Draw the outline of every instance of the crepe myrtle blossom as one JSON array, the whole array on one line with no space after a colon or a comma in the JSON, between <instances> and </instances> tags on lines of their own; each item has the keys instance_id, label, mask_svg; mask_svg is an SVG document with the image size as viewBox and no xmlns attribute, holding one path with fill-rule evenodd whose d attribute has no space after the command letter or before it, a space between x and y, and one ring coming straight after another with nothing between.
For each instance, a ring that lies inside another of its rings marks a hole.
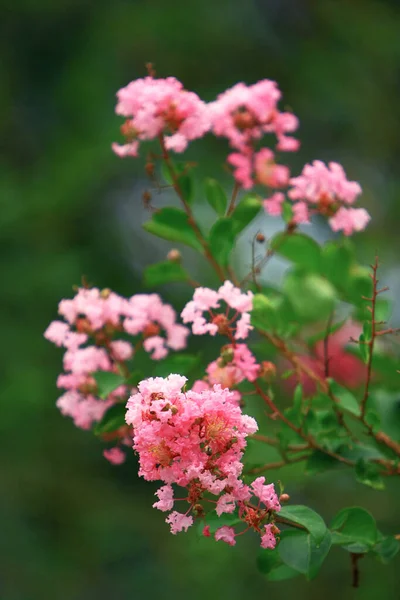
<instances>
[{"instance_id":1,"label":"crepe myrtle blossom","mask_svg":"<svg viewBox=\"0 0 400 600\"><path fill-rule=\"evenodd\" d=\"M231 153L226 160L234 167L234 177L243 189L250 189L256 184L263 185L272 188L279 188L286 187L288 183L290 174L288 167L282 165L276 164L273 151L268 148L264 148L255 153L251 147L241 152L237 152Z\"/></svg>"},{"instance_id":2,"label":"crepe myrtle blossom","mask_svg":"<svg viewBox=\"0 0 400 600\"><path fill-rule=\"evenodd\" d=\"M239 83L218 96L216 100L209 105L212 131L215 135L227 138L232 148L245 153L253 142L259 140L265 133L273 133L277 139L277 149L281 151L294 151L298 149L299 145L298 141L286 134L296 131L298 124L298 120L293 114L286 112L279 112L278 105L281 95L276 82L266 79L249 86Z\"/></svg>"},{"instance_id":3,"label":"crepe myrtle blossom","mask_svg":"<svg viewBox=\"0 0 400 600\"><path fill-rule=\"evenodd\" d=\"M245 344L235 344L224 346L221 351L221 356L216 360L210 363L206 369L206 375L203 380L195 381L192 389L199 392L208 389L217 384L221 385L221 387L230 389L238 402L242 399L240 392L234 389L238 384L245 380L253 382L258 378L261 372L261 367L257 362L254 356Z\"/></svg>"},{"instance_id":4,"label":"crepe myrtle blossom","mask_svg":"<svg viewBox=\"0 0 400 600\"><path fill-rule=\"evenodd\" d=\"M362 191L360 185L354 181L348 181L343 167L337 163L331 161L327 166L321 161L316 160L311 164L306 164L300 176L291 178L289 182L291 186L287 193L288 198L293 202L292 208L293 212L293 222L297 224L310 223L311 216L315 214L321 214L328 217L329 223L333 231L343 231L344 235L349 236L355 232L364 230L370 220L370 216L364 208L354 208L353 205ZM264 207L267 213L274 216L282 214L284 198L282 193L277 192L264 201Z\"/></svg>"},{"instance_id":5,"label":"crepe myrtle blossom","mask_svg":"<svg viewBox=\"0 0 400 600\"><path fill-rule=\"evenodd\" d=\"M59 313L66 321L57 320L52 322L44 333L44 337L56 345L65 348L63 360L64 373L60 374L57 380L57 386L67 391L57 400L57 406L63 415L71 417L78 428L89 429L95 423L101 420L110 406L121 401L125 402L132 389L122 384L107 395L106 399L100 398L94 373L104 371L119 374L121 365L132 358L134 354L133 344L125 339L120 339L120 335L140 336L143 348L155 361L164 358L170 349L179 350L185 347L189 329L176 322L176 314L170 305L163 303L157 294L139 294L126 299L107 289L103 290L96 288L79 288L73 299L64 299L59 304ZM121 451L117 448L105 451L105 457L114 463L121 458ZM121 431L120 441L124 442L125 432Z\"/></svg>"},{"instance_id":6,"label":"crepe myrtle blossom","mask_svg":"<svg viewBox=\"0 0 400 600\"><path fill-rule=\"evenodd\" d=\"M193 390L183 391L187 378L173 374L166 378L150 378L139 383L137 392L127 402L126 423L132 427L134 450L138 453L140 466L139 475L149 481L160 480L164 483L156 492L158 499L152 506L168 514L166 520L174 534L189 528L196 518L204 518L208 504L214 507L218 516L237 510L242 524L261 533L263 522L281 509L273 484L264 485L265 478L257 478L250 487L241 480L243 465L241 460L246 446L246 437L257 430L257 424L253 418L243 414L232 393L218 385L197 392ZM235 530L228 538L220 531L214 538L234 543ZM175 498L173 484L186 489L181 498ZM184 502L189 506L184 513L175 509L175 504ZM254 496L258 504L254 505L249 502ZM218 498L210 500L210 495Z\"/></svg>"},{"instance_id":7,"label":"crepe myrtle blossom","mask_svg":"<svg viewBox=\"0 0 400 600\"><path fill-rule=\"evenodd\" d=\"M252 327L250 323L250 313L252 309L253 295L250 291L243 293L229 281L225 281L223 285L216 291L208 288L199 287L194 291L193 299L186 304L181 314L182 319L184 323L192 323L192 332L196 335L203 335L208 333L213 336L219 333L227 336L231 339L246 339ZM227 307L221 311L221 301ZM204 315L206 312L207 319Z\"/></svg>"},{"instance_id":8,"label":"crepe myrtle blossom","mask_svg":"<svg viewBox=\"0 0 400 600\"><path fill-rule=\"evenodd\" d=\"M210 129L211 123L209 111L206 104L193 92L188 91L183 88L183 84L173 77L157 79L150 76L133 81L117 92L118 101L115 112L127 119L121 128L121 132L127 142L123 145L115 143L111 146L115 153L121 157L138 155L140 141L151 140L161 135L165 137L165 145L167 149L179 153L184 151L190 141L201 137Z\"/></svg>"}]
</instances>

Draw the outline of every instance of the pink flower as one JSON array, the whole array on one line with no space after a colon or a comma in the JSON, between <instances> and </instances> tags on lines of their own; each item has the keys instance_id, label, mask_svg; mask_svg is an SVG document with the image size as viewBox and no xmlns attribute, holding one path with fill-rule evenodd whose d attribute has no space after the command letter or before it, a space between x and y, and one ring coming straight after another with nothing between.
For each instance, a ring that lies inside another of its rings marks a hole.
<instances>
[{"instance_id":1,"label":"pink flower","mask_svg":"<svg viewBox=\"0 0 400 600\"><path fill-rule=\"evenodd\" d=\"M285 197L283 193L279 192L275 192L271 197L263 201L263 205L266 212L272 216L281 216L283 208L283 204Z\"/></svg>"},{"instance_id":2,"label":"pink flower","mask_svg":"<svg viewBox=\"0 0 400 600\"><path fill-rule=\"evenodd\" d=\"M181 314L184 323L192 323L192 332L196 335L202 335L208 333L215 336L218 331L222 334L233 336L233 332L235 339L245 339L253 327L250 324L250 315L249 313L252 309L252 304L253 296L252 292L242 293L240 289L235 287L230 281L225 281L217 292L207 288L197 288L194 293L193 300L188 303L184 308ZM214 313L213 311L219 308L221 299L227 304L228 309L234 309L235 313L230 319L225 313ZM210 323L203 315L205 311L208 317L211 313L212 318ZM237 317L236 327L233 327L233 322Z\"/></svg>"},{"instance_id":3,"label":"pink flower","mask_svg":"<svg viewBox=\"0 0 400 600\"><path fill-rule=\"evenodd\" d=\"M294 131L297 127L297 120L294 116L287 113L279 113L277 106L281 95L276 83L269 80L263 80L251 86L247 86L243 83L239 83L218 96L217 100L209 105L212 124L212 130L215 135L226 137L229 141L231 146L242 152L247 149L252 141L260 139L265 133L275 133L279 141L286 133Z\"/></svg>"},{"instance_id":4,"label":"pink flower","mask_svg":"<svg viewBox=\"0 0 400 600\"><path fill-rule=\"evenodd\" d=\"M103 451L103 455L110 463L115 465L119 465L125 462L126 457L124 452L118 447L112 447L114 448L106 449Z\"/></svg>"},{"instance_id":5,"label":"pink flower","mask_svg":"<svg viewBox=\"0 0 400 600\"><path fill-rule=\"evenodd\" d=\"M143 344L143 348L149 353L151 353L151 358L154 360L160 360L166 357L168 353L168 349L166 347L165 343L165 339L159 336L154 336L146 339Z\"/></svg>"},{"instance_id":6,"label":"pink flower","mask_svg":"<svg viewBox=\"0 0 400 600\"><path fill-rule=\"evenodd\" d=\"M356 232L364 230L371 218L367 211L362 208L347 208L341 207L333 217L328 220L333 231L343 231L344 235L349 236Z\"/></svg>"},{"instance_id":7,"label":"pink flower","mask_svg":"<svg viewBox=\"0 0 400 600\"><path fill-rule=\"evenodd\" d=\"M265 532L261 537L261 547L267 549L274 549L276 545L276 539L273 530L275 526L271 523L264 526L265 530Z\"/></svg>"},{"instance_id":8,"label":"pink flower","mask_svg":"<svg viewBox=\"0 0 400 600\"><path fill-rule=\"evenodd\" d=\"M255 479L251 485L251 487L254 493L260 500L265 506L268 510L279 511L281 507L279 501L278 497L275 491L274 485L272 484L265 485L265 477L259 477Z\"/></svg>"},{"instance_id":9,"label":"pink flower","mask_svg":"<svg viewBox=\"0 0 400 600\"><path fill-rule=\"evenodd\" d=\"M171 532L174 535L179 532L183 530L187 531L187 530L193 523L193 519L191 516L187 516L176 511L174 511L166 518L166 522L170 524Z\"/></svg>"},{"instance_id":10,"label":"pink flower","mask_svg":"<svg viewBox=\"0 0 400 600\"><path fill-rule=\"evenodd\" d=\"M158 489L156 494L160 500L153 504L153 507L158 509L162 511L169 511L173 509L174 503L173 490L170 485L165 485Z\"/></svg>"},{"instance_id":11,"label":"pink flower","mask_svg":"<svg viewBox=\"0 0 400 600\"><path fill-rule=\"evenodd\" d=\"M274 153L268 148L264 148L256 154L254 158L256 178L257 178L258 182L268 187L275 188L286 187L288 183L290 173L288 167L281 165L277 165L274 161Z\"/></svg>"},{"instance_id":12,"label":"pink flower","mask_svg":"<svg viewBox=\"0 0 400 600\"><path fill-rule=\"evenodd\" d=\"M216 510L217 515L220 516L224 513L233 513L236 507L236 501L235 497L231 494L223 494L219 499L217 503Z\"/></svg>"},{"instance_id":13,"label":"pink flower","mask_svg":"<svg viewBox=\"0 0 400 600\"><path fill-rule=\"evenodd\" d=\"M247 153L232 153L227 157L227 162L235 167L234 174L236 181L240 184L243 189L249 189L253 187L254 183L252 177L252 158L251 154Z\"/></svg>"},{"instance_id":14,"label":"pink flower","mask_svg":"<svg viewBox=\"0 0 400 600\"><path fill-rule=\"evenodd\" d=\"M290 182L293 187L288 193L289 197L293 200L303 200L310 203L316 204L321 203L328 204L338 201L348 204L353 204L361 192L361 186L356 182L348 181L342 166L332 161L327 167L322 161L317 160L310 164L306 164L300 176L291 179Z\"/></svg>"},{"instance_id":15,"label":"pink flower","mask_svg":"<svg viewBox=\"0 0 400 600\"><path fill-rule=\"evenodd\" d=\"M110 345L114 358L119 361L126 361L132 358L133 353L133 349L132 345L128 342L123 340L115 340L110 343Z\"/></svg>"},{"instance_id":16,"label":"pink flower","mask_svg":"<svg viewBox=\"0 0 400 600\"><path fill-rule=\"evenodd\" d=\"M235 535L235 531L232 527L226 526L224 526L216 530L215 536L215 540L218 541L222 540L223 541L232 546L236 545Z\"/></svg>"},{"instance_id":17,"label":"pink flower","mask_svg":"<svg viewBox=\"0 0 400 600\"><path fill-rule=\"evenodd\" d=\"M293 205L293 221L298 224L302 224L302 223L306 224L310 223L309 212L308 205L304 202L297 202L297 203Z\"/></svg>"},{"instance_id":18,"label":"pink flower","mask_svg":"<svg viewBox=\"0 0 400 600\"><path fill-rule=\"evenodd\" d=\"M116 108L116 113L128 118L120 130L126 138L128 143L123 146L113 143L113 150L120 156L137 156L140 141L153 139L161 135L165 136L165 145L167 149L180 153L186 149L189 141L202 137L209 129L211 125L209 111L206 105L195 93L184 90L182 83L172 77L164 79L156 79L152 77L148 77L131 82L117 92L118 102Z\"/></svg>"}]
</instances>

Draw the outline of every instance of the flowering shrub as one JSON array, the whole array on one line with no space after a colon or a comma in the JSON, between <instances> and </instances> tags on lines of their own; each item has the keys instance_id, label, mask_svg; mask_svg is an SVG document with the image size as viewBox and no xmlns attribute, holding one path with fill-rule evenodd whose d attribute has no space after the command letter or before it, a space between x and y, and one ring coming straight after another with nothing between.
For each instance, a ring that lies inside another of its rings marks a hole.
<instances>
[{"instance_id":1,"label":"flowering shrub","mask_svg":"<svg viewBox=\"0 0 400 600\"><path fill-rule=\"evenodd\" d=\"M251 529L258 533L261 552L258 565L269 580L281 580L302 574L313 579L334 544L350 554L354 586L358 583L358 559L368 553L385 562L397 555L400 536L381 534L371 513L360 507L341 508L328 527L320 515L307 506L291 504L288 494L261 475L271 469L283 469L287 464L304 463L307 475L338 467L351 469L359 483L381 490L386 478L400 474L400 436L388 431L380 401L381 393L400 389L397 359L386 336L397 331L385 325L387 306L377 279L378 259L369 269L359 264L349 236L365 228L371 218L365 209L353 207L361 194L360 184L349 180L340 164L314 161L293 178L287 165L278 163L277 154L298 151L299 141L291 135L298 129L298 118L278 108L281 94L276 83L266 79L249 87L240 82L208 105L174 78L156 79L151 70L148 77L133 82L119 91L116 112L126 119L120 130L126 143L112 145L117 156L138 157L144 143L152 140L160 147L147 155L146 172L156 184L161 173L177 195L182 208L153 206L150 191L144 194L151 218L144 226L148 232L176 244L193 247L209 262L220 282L218 289L202 287L189 276L179 250L172 248L165 261L146 267L144 280L149 287L179 281L195 289L180 316L156 294L138 294L126 299L111 291L81 286L73 299L60 301L59 313L64 320L51 322L44 337L65 349L63 370L56 384L65 391L56 406L81 429L90 429L107 444L103 455L111 464L123 464L131 447L139 458L139 475L149 481L161 481L154 507L168 514L166 520L173 534L188 530L198 520L201 534L235 546L238 537ZM182 153L190 143L208 133L226 139L231 150L226 159L234 180L230 201L218 181L208 178L203 191L216 217L209 232L196 219L192 164L173 161L171 153ZM284 230L268 240L260 230L252 240L248 273L240 276L232 267L231 254L240 235L258 215L281 216ZM326 218L331 230L344 233L321 246L298 229L300 224L309 224L314 214ZM214 336L220 343L220 352L211 360L185 352L189 335ZM264 285L259 275L274 255L285 258L289 265L281 289ZM280 456L278 462L253 459L267 444ZM250 414L258 402L265 406L265 420L258 423Z\"/></svg>"}]
</instances>

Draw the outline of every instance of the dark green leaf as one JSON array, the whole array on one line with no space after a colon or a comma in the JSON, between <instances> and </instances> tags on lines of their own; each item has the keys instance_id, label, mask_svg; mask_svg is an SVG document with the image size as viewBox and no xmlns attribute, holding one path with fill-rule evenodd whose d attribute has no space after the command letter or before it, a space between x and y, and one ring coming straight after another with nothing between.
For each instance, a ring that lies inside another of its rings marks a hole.
<instances>
[{"instance_id":1,"label":"dark green leaf","mask_svg":"<svg viewBox=\"0 0 400 600\"><path fill-rule=\"evenodd\" d=\"M271 248L278 254L286 258L297 265L305 268L309 271L317 271L320 269L321 249L319 245L310 237L300 233L286 234L288 233L278 233L271 241Z\"/></svg>"},{"instance_id":2,"label":"dark green leaf","mask_svg":"<svg viewBox=\"0 0 400 600\"><path fill-rule=\"evenodd\" d=\"M151 265L146 268L144 272L144 284L149 287L162 285L168 283L188 280L188 275L185 269L178 263L167 260L162 262Z\"/></svg>"},{"instance_id":3,"label":"dark green leaf","mask_svg":"<svg viewBox=\"0 0 400 600\"><path fill-rule=\"evenodd\" d=\"M225 213L227 205L227 198L225 193L222 187L216 179L208 178L205 183L205 188L206 198L208 202L211 206L216 212L219 216L223 216Z\"/></svg>"},{"instance_id":4,"label":"dark green leaf","mask_svg":"<svg viewBox=\"0 0 400 600\"><path fill-rule=\"evenodd\" d=\"M321 273L332 283L339 289L341 290L346 288L351 266L354 260L354 255L352 250L346 245L338 245L337 242L329 242L322 248L321 265Z\"/></svg>"},{"instance_id":5,"label":"dark green leaf","mask_svg":"<svg viewBox=\"0 0 400 600\"><path fill-rule=\"evenodd\" d=\"M263 573L263 574L267 574L278 565L282 564L277 550L266 549L262 549L259 553L257 559L257 564L259 571Z\"/></svg>"},{"instance_id":6,"label":"dark green leaf","mask_svg":"<svg viewBox=\"0 0 400 600\"><path fill-rule=\"evenodd\" d=\"M356 416L360 416L361 414L360 407L356 399L352 393L348 390L340 385L336 382L331 379L329 381L330 389L336 400L338 405L339 406L350 413Z\"/></svg>"},{"instance_id":7,"label":"dark green leaf","mask_svg":"<svg viewBox=\"0 0 400 600\"><path fill-rule=\"evenodd\" d=\"M356 474L356 479L361 483L368 486L378 490L383 490L385 487L384 482L380 474L380 471L377 465L373 463L365 461L362 457L357 461L355 470Z\"/></svg>"},{"instance_id":8,"label":"dark green leaf","mask_svg":"<svg viewBox=\"0 0 400 600\"><path fill-rule=\"evenodd\" d=\"M93 430L95 435L99 435L113 432L117 430L125 424L125 420L126 408L125 403L118 403L111 406L104 415L100 422L95 425Z\"/></svg>"},{"instance_id":9,"label":"dark green leaf","mask_svg":"<svg viewBox=\"0 0 400 600\"><path fill-rule=\"evenodd\" d=\"M323 472L325 472L329 469L336 467L338 463L336 459L320 451L314 451L311 455L307 461L305 468L305 472L310 475L317 474Z\"/></svg>"},{"instance_id":10,"label":"dark green leaf","mask_svg":"<svg viewBox=\"0 0 400 600\"><path fill-rule=\"evenodd\" d=\"M192 247L197 250L202 251L202 246L189 223L188 217L185 212L173 207L166 207L154 213L151 220L145 223L143 226L145 230L157 236L170 241L182 243Z\"/></svg>"},{"instance_id":11,"label":"dark green leaf","mask_svg":"<svg viewBox=\"0 0 400 600\"><path fill-rule=\"evenodd\" d=\"M282 517L290 521L303 526L311 535L317 544L323 540L327 529L324 521L321 516L307 506L299 505L290 505L288 506L283 506L279 513L279 517Z\"/></svg>"},{"instance_id":12,"label":"dark green leaf","mask_svg":"<svg viewBox=\"0 0 400 600\"><path fill-rule=\"evenodd\" d=\"M278 546L279 553L282 560L286 565L295 570L306 575L310 579L316 576L331 547L331 535L327 529L325 534L318 544L311 535L306 532L294 531L285 532L286 535L282 538Z\"/></svg>"},{"instance_id":13,"label":"dark green leaf","mask_svg":"<svg viewBox=\"0 0 400 600\"><path fill-rule=\"evenodd\" d=\"M336 298L336 292L332 285L326 280L316 274L310 273L304 273L296 271L292 271L287 274L283 285L283 289L286 294L298 317L306 321L314 321L326 319L332 312Z\"/></svg>"},{"instance_id":14,"label":"dark green leaf","mask_svg":"<svg viewBox=\"0 0 400 600\"><path fill-rule=\"evenodd\" d=\"M262 204L261 200L255 196L249 194L242 199L237 205L231 215L233 221L234 229L234 234L237 235L246 227L247 227L260 211Z\"/></svg>"},{"instance_id":15,"label":"dark green leaf","mask_svg":"<svg viewBox=\"0 0 400 600\"><path fill-rule=\"evenodd\" d=\"M395 538L391 536L388 536L374 546L373 553L385 564L389 562L396 556L400 549L400 542Z\"/></svg>"},{"instance_id":16,"label":"dark green leaf","mask_svg":"<svg viewBox=\"0 0 400 600\"><path fill-rule=\"evenodd\" d=\"M336 535L333 543L340 544L360 543L371 547L376 543L378 534L375 520L369 512L359 507L343 508L334 518L331 523L330 529L338 532L339 536Z\"/></svg>"},{"instance_id":17,"label":"dark green leaf","mask_svg":"<svg viewBox=\"0 0 400 600\"><path fill-rule=\"evenodd\" d=\"M227 217L221 217L216 222L211 229L209 236L209 246L214 257L220 265L227 266L229 262L229 256L235 244L235 238L234 223L232 219Z\"/></svg>"},{"instance_id":18,"label":"dark green leaf","mask_svg":"<svg viewBox=\"0 0 400 600\"><path fill-rule=\"evenodd\" d=\"M162 361L157 361L154 365L152 375L160 377L166 377L171 374L188 375L195 367L199 362L200 358L198 355L194 355L182 353L177 353L170 355Z\"/></svg>"},{"instance_id":19,"label":"dark green leaf","mask_svg":"<svg viewBox=\"0 0 400 600\"><path fill-rule=\"evenodd\" d=\"M288 580L293 578L299 575L298 571L289 567L285 564L281 564L272 569L271 571L267 576L267 580L273 582Z\"/></svg>"},{"instance_id":20,"label":"dark green leaf","mask_svg":"<svg viewBox=\"0 0 400 600\"><path fill-rule=\"evenodd\" d=\"M171 162L175 171L179 187L182 192L185 199L190 205L194 199L194 180L193 176L190 172L190 166L183 162L173 163L171 158ZM163 176L165 180L169 185L173 185L173 180L167 165L164 161L161 168Z\"/></svg>"},{"instance_id":21,"label":"dark green leaf","mask_svg":"<svg viewBox=\"0 0 400 600\"><path fill-rule=\"evenodd\" d=\"M109 395L113 391L125 383L124 377L118 374L112 372L104 371L97 371L92 375L96 382L98 392L97 395L102 399L106 399Z\"/></svg>"}]
</instances>

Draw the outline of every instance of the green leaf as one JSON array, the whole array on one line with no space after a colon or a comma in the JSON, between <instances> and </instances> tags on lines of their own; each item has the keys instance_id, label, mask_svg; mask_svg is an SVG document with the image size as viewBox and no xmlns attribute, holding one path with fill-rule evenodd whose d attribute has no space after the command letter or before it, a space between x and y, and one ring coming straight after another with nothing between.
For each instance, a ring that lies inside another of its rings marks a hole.
<instances>
[{"instance_id":1,"label":"green leaf","mask_svg":"<svg viewBox=\"0 0 400 600\"><path fill-rule=\"evenodd\" d=\"M365 323L364 321L363 327L364 341L369 342L372 340L372 324L370 321L366 321Z\"/></svg>"},{"instance_id":2,"label":"green leaf","mask_svg":"<svg viewBox=\"0 0 400 600\"><path fill-rule=\"evenodd\" d=\"M356 474L356 479L361 483L368 486L378 490L383 490L385 486L378 467L376 464L365 461L362 457L357 461L355 470Z\"/></svg>"},{"instance_id":3,"label":"green leaf","mask_svg":"<svg viewBox=\"0 0 400 600\"><path fill-rule=\"evenodd\" d=\"M282 205L282 217L285 223L290 223L293 217L293 205L288 201L284 201Z\"/></svg>"},{"instance_id":4,"label":"green leaf","mask_svg":"<svg viewBox=\"0 0 400 600\"><path fill-rule=\"evenodd\" d=\"M237 205L231 215L233 222L233 231L236 236L251 223L258 214L261 208L262 204L260 199L253 195L249 194L242 199Z\"/></svg>"},{"instance_id":5,"label":"green leaf","mask_svg":"<svg viewBox=\"0 0 400 600\"><path fill-rule=\"evenodd\" d=\"M193 176L190 172L190 166L183 162L173 163L174 170L176 174L179 185L184 197L188 204L192 204L194 197L194 180ZM170 172L165 162L163 162L161 168L163 176L165 180L169 185L173 185L173 180L171 176Z\"/></svg>"},{"instance_id":6,"label":"green leaf","mask_svg":"<svg viewBox=\"0 0 400 600\"><path fill-rule=\"evenodd\" d=\"M367 364L369 361L370 352L370 348L366 341L364 333L359 336L359 345L360 355L364 363Z\"/></svg>"},{"instance_id":7,"label":"green leaf","mask_svg":"<svg viewBox=\"0 0 400 600\"><path fill-rule=\"evenodd\" d=\"M280 581L291 579L299 575L298 571L287 566L288 565L280 564L276 568L272 569L270 573L267 576L267 580L271 582L275 582Z\"/></svg>"},{"instance_id":8,"label":"green leaf","mask_svg":"<svg viewBox=\"0 0 400 600\"><path fill-rule=\"evenodd\" d=\"M207 201L219 216L224 216L226 210L227 204L227 198L224 190L217 180L211 178L207 178L205 184L205 192Z\"/></svg>"},{"instance_id":9,"label":"green leaf","mask_svg":"<svg viewBox=\"0 0 400 600\"><path fill-rule=\"evenodd\" d=\"M295 389L293 397L293 407L297 410L301 410L303 397L303 388L302 384L298 384Z\"/></svg>"},{"instance_id":10,"label":"green leaf","mask_svg":"<svg viewBox=\"0 0 400 600\"><path fill-rule=\"evenodd\" d=\"M298 531L285 531L286 536L283 536L278 546L279 555L284 563L291 568L306 575L309 580L316 576L331 547L331 534L327 529L325 534L319 544L309 533Z\"/></svg>"},{"instance_id":11,"label":"green leaf","mask_svg":"<svg viewBox=\"0 0 400 600\"><path fill-rule=\"evenodd\" d=\"M400 542L392 536L388 536L374 546L373 552L377 557L380 561L386 564L392 560L396 556L400 549Z\"/></svg>"},{"instance_id":12,"label":"green leaf","mask_svg":"<svg viewBox=\"0 0 400 600\"><path fill-rule=\"evenodd\" d=\"M306 463L305 470L306 474L312 475L327 471L327 470L335 467L338 465L338 461L334 458L320 451L314 451L310 456Z\"/></svg>"},{"instance_id":13,"label":"green leaf","mask_svg":"<svg viewBox=\"0 0 400 600\"><path fill-rule=\"evenodd\" d=\"M113 391L125 383L124 377L118 374L112 372L104 371L97 371L92 375L96 382L98 393L97 391L97 395L102 399L106 399L109 395Z\"/></svg>"},{"instance_id":14,"label":"green leaf","mask_svg":"<svg viewBox=\"0 0 400 600\"><path fill-rule=\"evenodd\" d=\"M188 275L185 269L178 263L167 260L148 266L144 272L144 281L145 285L150 287L162 285L168 283L188 280Z\"/></svg>"},{"instance_id":15,"label":"green leaf","mask_svg":"<svg viewBox=\"0 0 400 600\"><path fill-rule=\"evenodd\" d=\"M348 283L346 287L346 295L348 300L358 306L368 304L368 302L363 298L369 298L372 294L372 281L370 275L370 271L368 268L356 265L351 268Z\"/></svg>"},{"instance_id":16,"label":"green leaf","mask_svg":"<svg viewBox=\"0 0 400 600\"><path fill-rule=\"evenodd\" d=\"M234 223L231 218L225 217L220 217L215 223L211 229L209 236L209 246L214 257L220 265L227 266L229 262L229 256L235 244L235 232Z\"/></svg>"},{"instance_id":17,"label":"green leaf","mask_svg":"<svg viewBox=\"0 0 400 600\"><path fill-rule=\"evenodd\" d=\"M355 543L365 544L366 546L371 547L376 543L378 533L376 523L374 519L370 513L364 509L359 507L343 508L334 518L331 523L330 528L337 532L332 543L341 545Z\"/></svg>"},{"instance_id":18,"label":"green leaf","mask_svg":"<svg viewBox=\"0 0 400 600\"><path fill-rule=\"evenodd\" d=\"M253 298L253 306L251 314L251 322L253 326L264 331L271 331L276 324L276 314L273 301L264 295L262 294L255 294Z\"/></svg>"},{"instance_id":19,"label":"green leaf","mask_svg":"<svg viewBox=\"0 0 400 600\"><path fill-rule=\"evenodd\" d=\"M329 383L330 389L332 393L337 401L337 405L352 414L356 416L360 416L361 412L360 407L355 397L350 391L343 387L333 380L329 378Z\"/></svg>"},{"instance_id":20,"label":"green leaf","mask_svg":"<svg viewBox=\"0 0 400 600\"><path fill-rule=\"evenodd\" d=\"M286 294L298 317L306 321L315 321L327 318L333 310L336 298L336 292L331 283L316 274L296 271L292 271L287 274L283 284L283 289Z\"/></svg>"},{"instance_id":21,"label":"green leaf","mask_svg":"<svg viewBox=\"0 0 400 600\"><path fill-rule=\"evenodd\" d=\"M336 323L331 325L328 330L327 328L307 338L307 342L309 346L313 347L317 342L323 340L328 335L333 335L336 331L340 330L347 321L347 316L346 318Z\"/></svg>"},{"instance_id":22,"label":"green leaf","mask_svg":"<svg viewBox=\"0 0 400 600\"><path fill-rule=\"evenodd\" d=\"M329 242L322 247L321 260L321 273L332 283L339 289L341 290L346 288L351 266L354 260L354 256L352 250L346 245L338 245L337 242Z\"/></svg>"},{"instance_id":23,"label":"green leaf","mask_svg":"<svg viewBox=\"0 0 400 600\"><path fill-rule=\"evenodd\" d=\"M111 406L103 416L103 418L95 425L93 430L96 435L100 435L113 432L117 430L121 427L126 424L125 420L126 408L125 403L118 403Z\"/></svg>"},{"instance_id":24,"label":"green leaf","mask_svg":"<svg viewBox=\"0 0 400 600\"><path fill-rule=\"evenodd\" d=\"M321 542L325 535L327 528L324 521L321 516L307 506L299 505L290 505L288 506L283 506L279 512L279 516L305 527L317 544Z\"/></svg>"},{"instance_id":25,"label":"green leaf","mask_svg":"<svg viewBox=\"0 0 400 600\"><path fill-rule=\"evenodd\" d=\"M166 207L153 214L152 219L143 225L145 230L157 236L170 241L183 243L197 250L202 251L202 246L192 228L189 222L187 214L183 211L173 207Z\"/></svg>"},{"instance_id":26,"label":"green leaf","mask_svg":"<svg viewBox=\"0 0 400 600\"><path fill-rule=\"evenodd\" d=\"M318 271L320 268L321 254L321 249L317 242L305 234L297 233L290 234L284 233L278 233L271 241L271 248L278 254L286 258L298 266L306 268L309 271Z\"/></svg>"},{"instance_id":27,"label":"green leaf","mask_svg":"<svg viewBox=\"0 0 400 600\"><path fill-rule=\"evenodd\" d=\"M180 353L170 355L162 361L157 361L154 365L152 375L160 377L166 377L171 374L188 375L198 364L201 358L197 355Z\"/></svg>"},{"instance_id":28,"label":"green leaf","mask_svg":"<svg viewBox=\"0 0 400 600\"><path fill-rule=\"evenodd\" d=\"M257 566L260 572L264 574L270 573L274 568L282 563L280 559L279 555L276 549L273 550L269 549L262 549L259 553L257 559Z\"/></svg>"}]
</instances>

